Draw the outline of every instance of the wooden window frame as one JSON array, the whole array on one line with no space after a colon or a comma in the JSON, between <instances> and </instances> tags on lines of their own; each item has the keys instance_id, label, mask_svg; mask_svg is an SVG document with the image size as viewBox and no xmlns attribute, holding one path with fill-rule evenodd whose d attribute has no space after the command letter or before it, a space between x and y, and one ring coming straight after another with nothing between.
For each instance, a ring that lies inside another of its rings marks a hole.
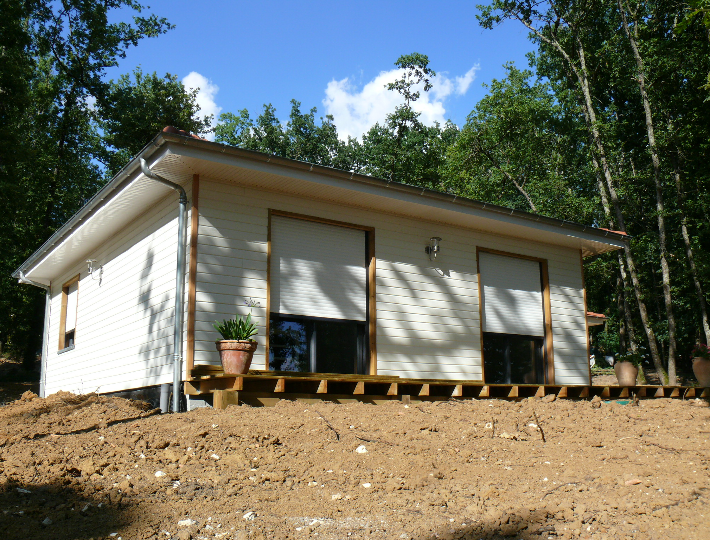
<instances>
[{"instance_id":1,"label":"wooden window frame","mask_svg":"<svg viewBox=\"0 0 710 540\"><path fill-rule=\"evenodd\" d=\"M482 252L497 255L533 261L540 263L542 287L544 327L543 360L545 365L546 385L555 385L553 338L552 333L550 290L547 259L476 246L477 277L479 296L479 318L481 365L482 381L485 382L485 369L483 335L483 291L481 283L480 260L479 254Z\"/></svg>"},{"instance_id":2,"label":"wooden window frame","mask_svg":"<svg viewBox=\"0 0 710 540\"><path fill-rule=\"evenodd\" d=\"M267 248L267 287L265 353L265 370L270 370L269 362L270 344L271 282L271 255L272 217L277 216L360 230L365 231L367 280L367 315L366 326L368 334L367 338L369 361L369 375L377 375L376 324L376 268L375 245L375 227L368 226L302 214L268 208Z\"/></svg>"},{"instance_id":3,"label":"wooden window frame","mask_svg":"<svg viewBox=\"0 0 710 540\"><path fill-rule=\"evenodd\" d=\"M59 331L59 336L58 351L62 351L68 348L66 345L66 322L68 298L68 290L71 285L77 284L77 318L78 316L78 308L79 290L80 274L78 274L62 285L61 296L61 309ZM76 327L74 330L74 347L76 343Z\"/></svg>"}]
</instances>

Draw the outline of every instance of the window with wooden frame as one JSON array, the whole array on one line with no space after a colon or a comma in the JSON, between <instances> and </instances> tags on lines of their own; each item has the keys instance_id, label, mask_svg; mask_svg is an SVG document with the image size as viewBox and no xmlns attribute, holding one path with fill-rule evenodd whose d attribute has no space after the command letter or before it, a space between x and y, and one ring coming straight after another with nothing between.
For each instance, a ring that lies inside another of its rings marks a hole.
<instances>
[{"instance_id":1,"label":"window with wooden frame","mask_svg":"<svg viewBox=\"0 0 710 540\"><path fill-rule=\"evenodd\" d=\"M61 310L59 334L59 343L58 347L59 351L65 350L73 348L75 344L76 328L78 308L78 288L80 275L77 275L62 286L61 301Z\"/></svg>"},{"instance_id":2,"label":"window with wooden frame","mask_svg":"<svg viewBox=\"0 0 710 540\"><path fill-rule=\"evenodd\" d=\"M269 224L269 306L267 367L271 370L340 373L375 373L374 326L374 262L374 229L367 227L284 212L270 211Z\"/></svg>"}]
</instances>

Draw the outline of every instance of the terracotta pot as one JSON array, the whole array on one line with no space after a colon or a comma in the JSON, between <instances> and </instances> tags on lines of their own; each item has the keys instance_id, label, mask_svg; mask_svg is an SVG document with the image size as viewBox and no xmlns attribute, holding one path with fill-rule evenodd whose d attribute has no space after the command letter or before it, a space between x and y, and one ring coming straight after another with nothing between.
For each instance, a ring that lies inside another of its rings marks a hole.
<instances>
[{"instance_id":1,"label":"terracotta pot","mask_svg":"<svg viewBox=\"0 0 710 540\"><path fill-rule=\"evenodd\" d=\"M254 353L257 348L257 342L245 340L221 340L216 342L216 347L219 352L224 374L246 374L249 370Z\"/></svg>"},{"instance_id":2,"label":"terracotta pot","mask_svg":"<svg viewBox=\"0 0 710 540\"><path fill-rule=\"evenodd\" d=\"M625 387L632 386L636 386L636 382L638 373L638 368L633 363L626 361L618 362L614 365L615 372L619 386Z\"/></svg>"},{"instance_id":3,"label":"terracotta pot","mask_svg":"<svg viewBox=\"0 0 710 540\"><path fill-rule=\"evenodd\" d=\"M692 360L693 371L695 375L700 387L710 388L710 359L706 359L702 357L694 357Z\"/></svg>"}]
</instances>

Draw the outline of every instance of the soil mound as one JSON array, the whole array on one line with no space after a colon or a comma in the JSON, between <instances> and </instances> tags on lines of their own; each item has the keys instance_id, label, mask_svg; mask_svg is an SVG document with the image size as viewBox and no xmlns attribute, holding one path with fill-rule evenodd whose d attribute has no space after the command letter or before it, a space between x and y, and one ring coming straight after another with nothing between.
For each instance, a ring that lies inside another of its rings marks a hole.
<instances>
[{"instance_id":1,"label":"soil mound","mask_svg":"<svg viewBox=\"0 0 710 540\"><path fill-rule=\"evenodd\" d=\"M709 461L710 410L705 401L651 400L630 404L529 398L518 402L475 400L404 405L398 401L383 405L280 402L273 408L230 407L225 410L202 409L186 413L161 416L144 403L95 395L54 394L44 400L29 392L0 410L0 530L3 538L132 539L393 538L409 539L550 538L710 538L707 525L710 514Z\"/></svg>"}]
</instances>

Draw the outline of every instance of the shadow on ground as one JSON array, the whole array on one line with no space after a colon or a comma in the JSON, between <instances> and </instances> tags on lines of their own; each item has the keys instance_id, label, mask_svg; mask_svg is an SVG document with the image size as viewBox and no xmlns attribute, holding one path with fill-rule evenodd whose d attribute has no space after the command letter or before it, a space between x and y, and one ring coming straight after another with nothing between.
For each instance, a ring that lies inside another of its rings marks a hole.
<instances>
[{"instance_id":1,"label":"shadow on ground","mask_svg":"<svg viewBox=\"0 0 710 540\"><path fill-rule=\"evenodd\" d=\"M64 479L69 484L21 484L10 482L0 487L0 528L3 540L20 540L50 538L56 540L79 540L106 537L132 522L137 514L137 509L135 505L125 502L121 493L116 490L98 493L87 493L71 483L71 479ZM89 483L89 491L93 489Z\"/></svg>"}]
</instances>

